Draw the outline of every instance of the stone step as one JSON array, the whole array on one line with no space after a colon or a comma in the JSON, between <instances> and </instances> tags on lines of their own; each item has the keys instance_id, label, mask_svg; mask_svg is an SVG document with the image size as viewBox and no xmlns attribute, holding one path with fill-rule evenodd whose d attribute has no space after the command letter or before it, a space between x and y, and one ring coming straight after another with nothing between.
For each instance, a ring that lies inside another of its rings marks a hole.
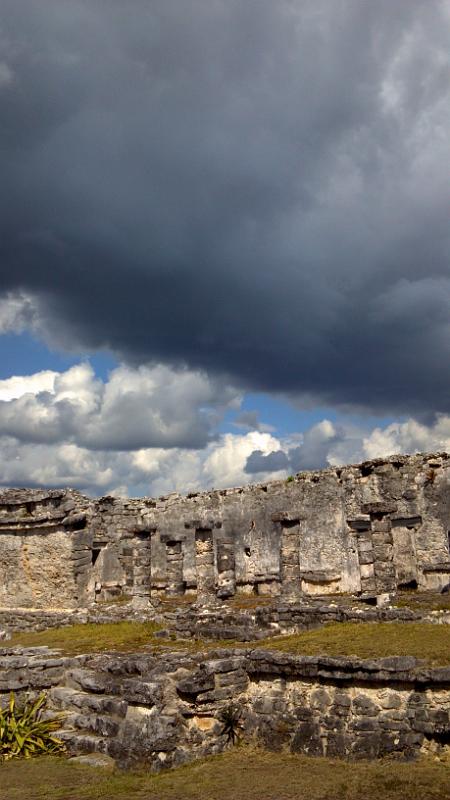
<instances>
[{"instance_id":1,"label":"stone step","mask_svg":"<svg viewBox=\"0 0 450 800\"><path fill-rule=\"evenodd\" d=\"M50 698L54 706L63 711L74 711L80 713L91 712L110 715L113 717L123 718L126 714L128 705L126 701L110 695L91 694L87 692L68 687L54 687L50 692Z\"/></svg>"},{"instance_id":2,"label":"stone step","mask_svg":"<svg viewBox=\"0 0 450 800\"><path fill-rule=\"evenodd\" d=\"M57 737L63 741L67 749L68 755L77 755L81 753L92 753L97 752L102 753L106 753L107 749L107 740L99 736L86 731L80 731L69 729L62 729L57 732Z\"/></svg>"},{"instance_id":3,"label":"stone step","mask_svg":"<svg viewBox=\"0 0 450 800\"><path fill-rule=\"evenodd\" d=\"M67 730L73 729L95 734L101 737L113 737L118 734L120 727L120 722L117 720L105 715L84 713L68 712L65 717L64 721L64 725Z\"/></svg>"},{"instance_id":4,"label":"stone step","mask_svg":"<svg viewBox=\"0 0 450 800\"><path fill-rule=\"evenodd\" d=\"M79 689L96 694L103 694L107 685L107 677L93 670L77 667L67 671L67 679L73 687Z\"/></svg>"}]
</instances>

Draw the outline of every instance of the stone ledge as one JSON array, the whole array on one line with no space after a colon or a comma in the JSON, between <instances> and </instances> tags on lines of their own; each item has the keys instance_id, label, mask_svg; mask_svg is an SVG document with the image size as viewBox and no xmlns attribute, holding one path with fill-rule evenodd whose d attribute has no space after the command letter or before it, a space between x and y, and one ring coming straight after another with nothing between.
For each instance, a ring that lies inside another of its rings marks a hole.
<instances>
[{"instance_id":1,"label":"stone ledge","mask_svg":"<svg viewBox=\"0 0 450 800\"><path fill-rule=\"evenodd\" d=\"M444 573L450 573L450 561L446 561L448 562L443 562L435 564L422 567L422 570L425 574L430 573L435 573L439 572Z\"/></svg>"}]
</instances>

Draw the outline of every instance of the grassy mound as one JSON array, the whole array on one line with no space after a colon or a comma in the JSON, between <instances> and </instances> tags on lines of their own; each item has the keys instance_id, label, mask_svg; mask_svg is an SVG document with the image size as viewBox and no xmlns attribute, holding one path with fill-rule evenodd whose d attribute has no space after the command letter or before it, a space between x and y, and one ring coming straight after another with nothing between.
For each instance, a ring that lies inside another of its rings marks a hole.
<instances>
[{"instance_id":1,"label":"grassy mound","mask_svg":"<svg viewBox=\"0 0 450 800\"><path fill-rule=\"evenodd\" d=\"M248 800L370 800L442 800L450 800L450 768L448 764L424 759L414 763L400 763L384 761L348 763L334 759L316 758L280 753L270 753L244 748L235 748L222 755L157 775L145 773L122 773L73 764L62 759L42 759L15 765L12 761L0 767L0 796L13 800L94 800L104 798L111 800Z\"/></svg>"},{"instance_id":2,"label":"grassy mound","mask_svg":"<svg viewBox=\"0 0 450 800\"><path fill-rule=\"evenodd\" d=\"M159 640L154 638L154 634L162 627L152 622L141 623L124 621L115 623L96 623L80 624L58 628L53 628L37 632L19 632L13 635L8 644L14 646L18 645L27 647L42 646L58 649L68 655L115 650L116 651L137 651L153 642L156 644Z\"/></svg>"},{"instance_id":3,"label":"grassy mound","mask_svg":"<svg viewBox=\"0 0 450 800\"><path fill-rule=\"evenodd\" d=\"M60 650L67 655L93 652L108 651L136 652L142 650L155 650L159 652L169 649L196 651L215 649L219 647L261 647L301 655L356 656L362 658L377 658L396 655L412 655L432 665L450 664L450 626L427 623L333 623L308 632L271 638L252 643L244 643L231 640L190 640L184 641L155 638L158 626L153 623L120 622L114 623L77 625L38 632L16 633L9 644L27 646L46 645Z\"/></svg>"},{"instance_id":4,"label":"grassy mound","mask_svg":"<svg viewBox=\"0 0 450 800\"><path fill-rule=\"evenodd\" d=\"M408 623L395 622L391 623L334 623L312 631L275 638L263 644L273 649L303 655L355 656L366 659L409 655L421 659L432 665L441 665L450 664L450 625L440 625L429 623Z\"/></svg>"}]
</instances>

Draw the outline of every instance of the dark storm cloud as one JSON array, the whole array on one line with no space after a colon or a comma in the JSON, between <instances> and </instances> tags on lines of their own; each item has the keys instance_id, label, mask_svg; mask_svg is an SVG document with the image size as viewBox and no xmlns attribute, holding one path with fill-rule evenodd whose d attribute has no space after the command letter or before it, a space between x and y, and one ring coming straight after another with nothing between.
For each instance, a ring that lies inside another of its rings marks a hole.
<instances>
[{"instance_id":1,"label":"dark storm cloud","mask_svg":"<svg viewBox=\"0 0 450 800\"><path fill-rule=\"evenodd\" d=\"M223 373L247 388L289 393L300 401L401 412L448 411L450 394L449 351L450 275L448 213L449 102L448 7L438 0L379 0L375 4L358 0L214 0L135 0L127 4L113 0L0 0L0 288L37 296L41 327L53 343L76 348L109 347L130 363L160 361Z\"/></svg>"},{"instance_id":2,"label":"dark storm cloud","mask_svg":"<svg viewBox=\"0 0 450 800\"><path fill-rule=\"evenodd\" d=\"M290 461L288 456L285 452L280 450L272 452L266 455L260 450L254 450L247 459L245 467L245 472L252 474L263 472L278 471L287 469L290 465Z\"/></svg>"}]
</instances>

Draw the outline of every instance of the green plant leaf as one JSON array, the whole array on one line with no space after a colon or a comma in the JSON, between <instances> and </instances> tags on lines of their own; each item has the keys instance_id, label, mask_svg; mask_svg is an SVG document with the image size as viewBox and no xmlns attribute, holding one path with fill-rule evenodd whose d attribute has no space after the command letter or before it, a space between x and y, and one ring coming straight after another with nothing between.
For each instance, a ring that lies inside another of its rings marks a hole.
<instances>
[{"instance_id":1,"label":"green plant leaf","mask_svg":"<svg viewBox=\"0 0 450 800\"><path fill-rule=\"evenodd\" d=\"M42 754L60 752L64 750L64 744L56 737L51 735L59 726L65 714L59 714L49 719L42 719L42 712L46 704L46 695L42 693L33 701L26 701L22 709L17 706L15 695L11 692L7 709L0 710L0 760L8 760L13 757L21 756L27 759Z\"/></svg>"}]
</instances>

